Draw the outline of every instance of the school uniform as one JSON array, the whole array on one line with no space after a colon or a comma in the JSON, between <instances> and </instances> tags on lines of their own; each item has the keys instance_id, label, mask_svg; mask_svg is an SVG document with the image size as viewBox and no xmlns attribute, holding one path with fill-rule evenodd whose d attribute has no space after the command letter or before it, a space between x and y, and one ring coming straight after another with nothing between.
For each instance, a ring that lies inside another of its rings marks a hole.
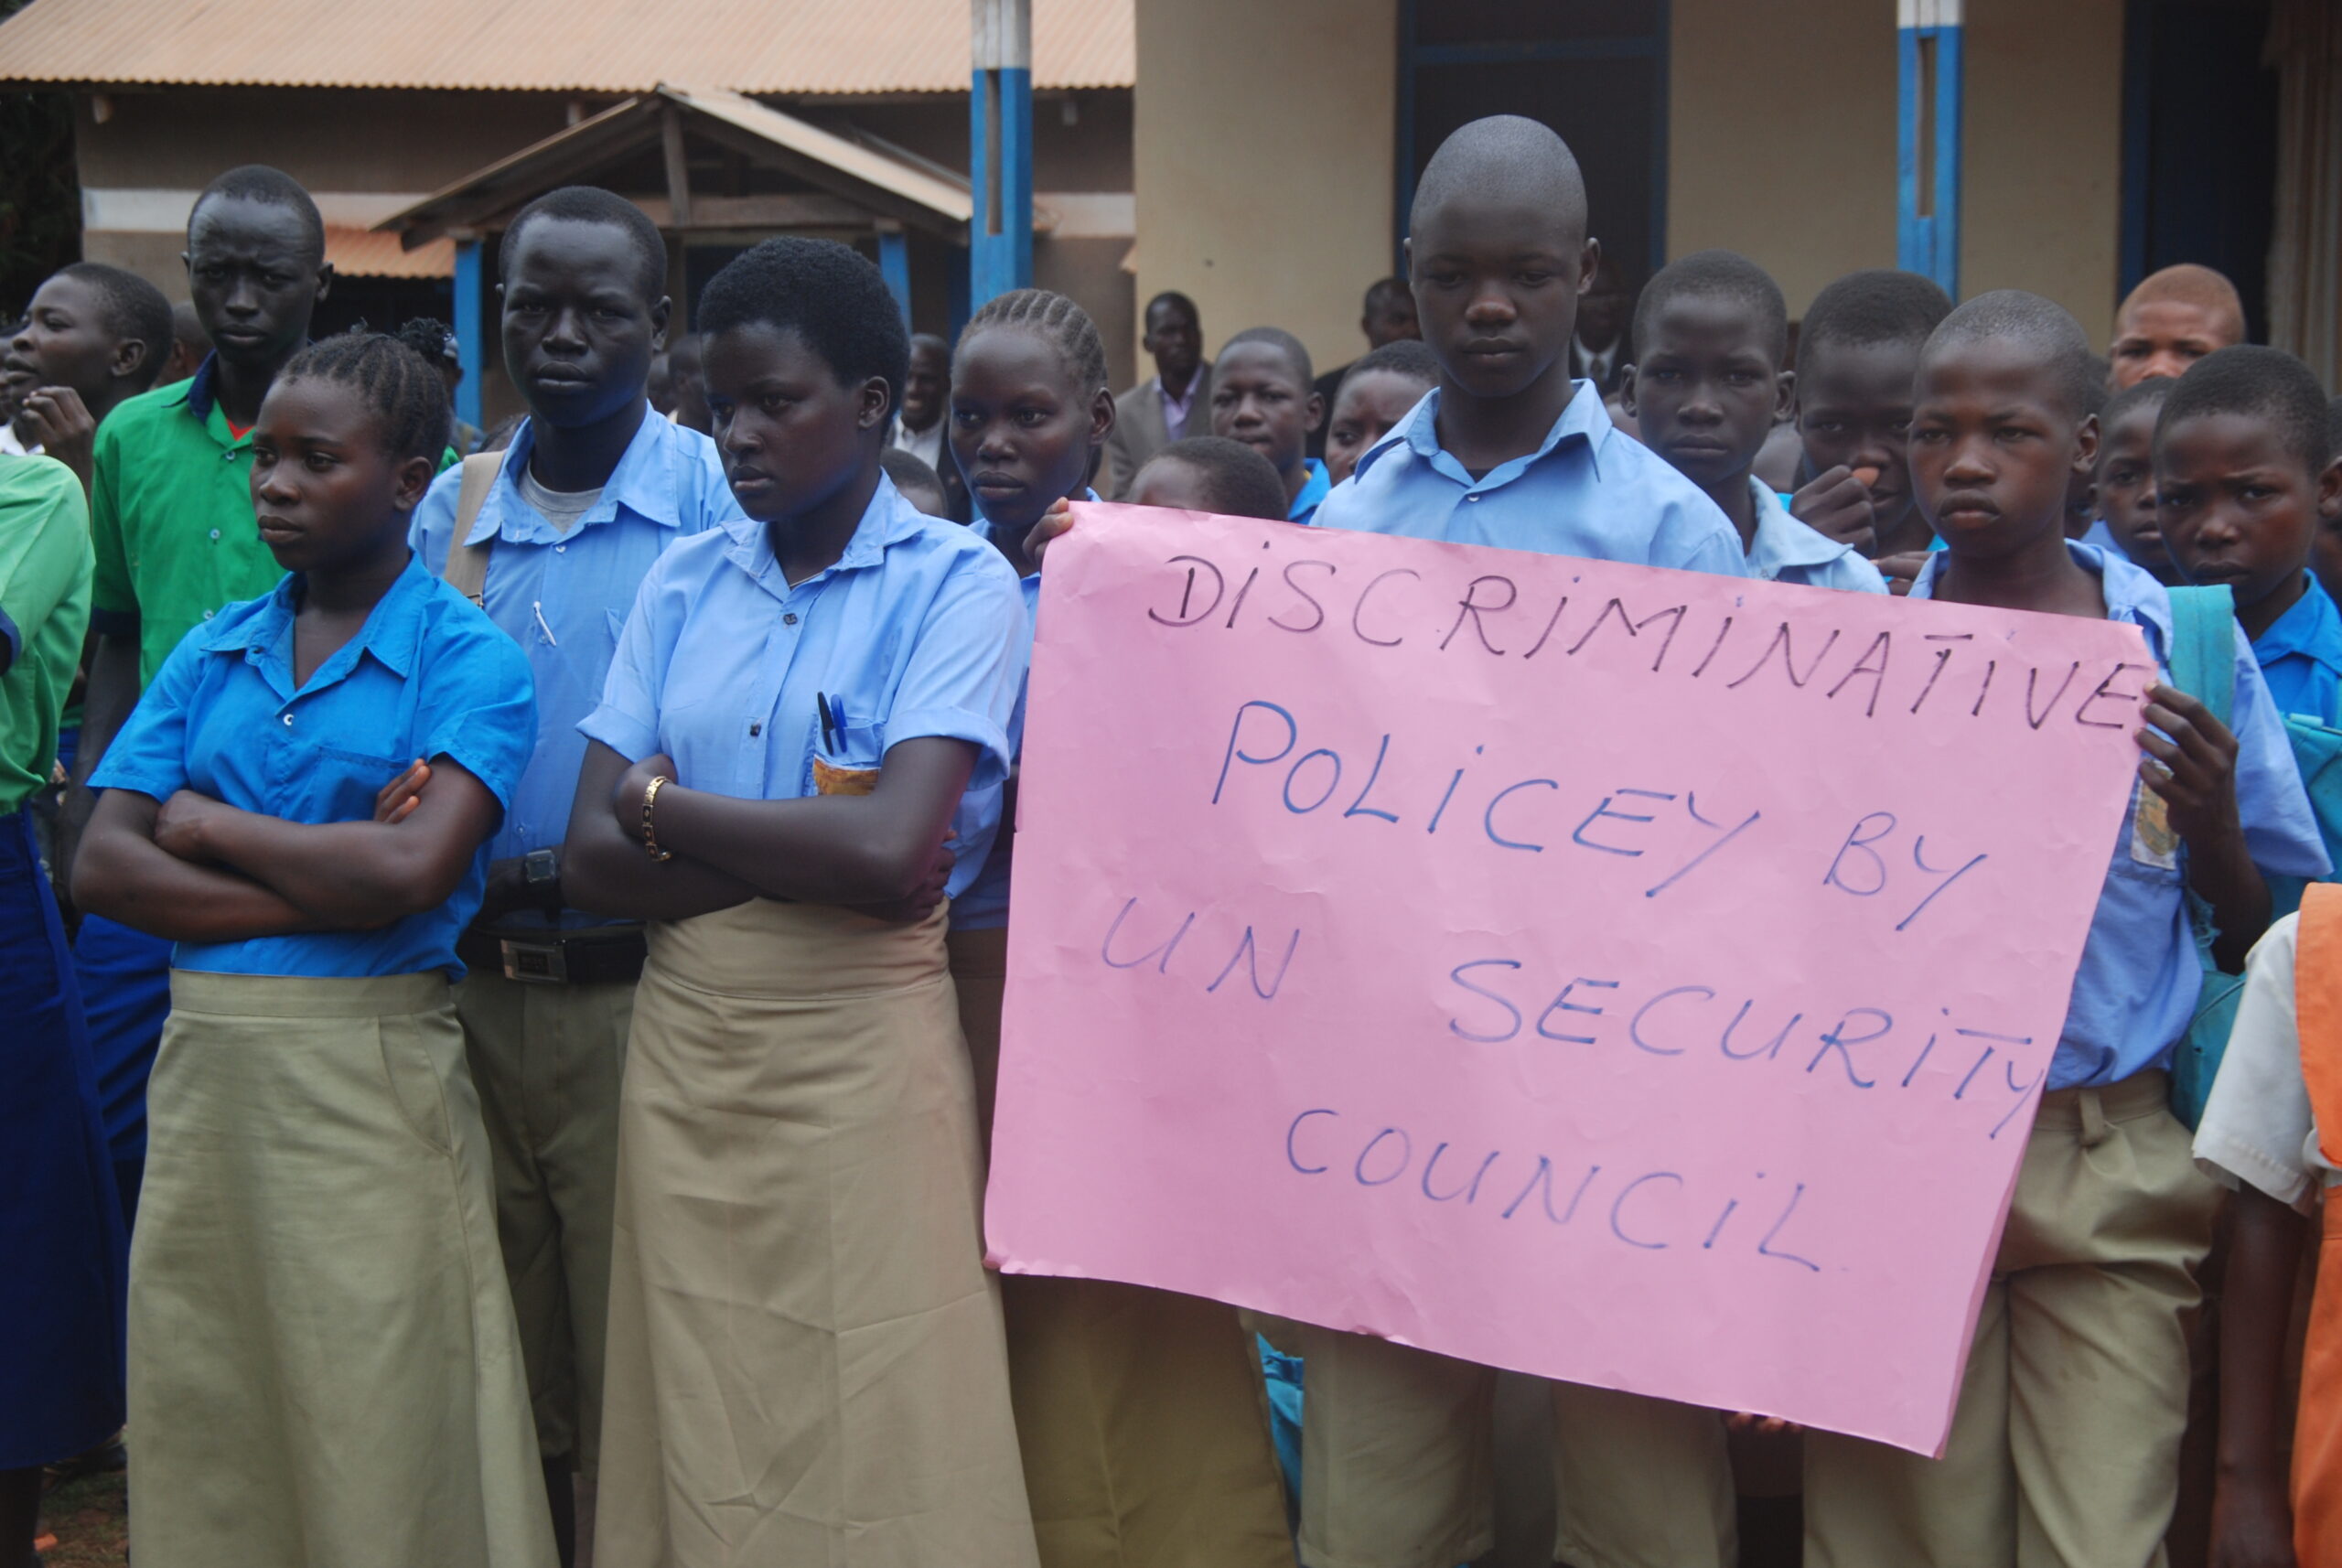
<instances>
[{"instance_id":1,"label":"school uniform","mask_svg":"<svg viewBox=\"0 0 2342 1568\"><path fill-rule=\"evenodd\" d=\"M542 1452L592 1475L597 1459L619 1089L634 990L644 951L640 923L531 909L509 912L459 939L467 972L455 996L494 1161L499 1232L515 1306ZM737 514L714 441L694 430L646 416L592 503L561 528L530 502L533 421L522 421L462 543L489 551L481 586L485 612L524 652L539 702L536 741L489 853L494 862L561 847L586 744L575 726L598 703L610 660L640 582L666 547ZM461 472L443 472L416 510L412 542L426 567L445 576L458 522Z\"/></svg>"},{"instance_id":2,"label":"school uniform","mask_svg":"<svg viewBox=\"0 0 2342 1568\"><path fill-rule=\"evenodd\" d=\"M1888 590L1883 576L1870 561L1851 546L1833 541L1790 514L1772 488L1753 478L1748 480L1756 519L1756 535L1746 554L1748 575L1761 580L1829 587L1847 591L1885 594Z\"/></svg>"},{"instance_id":3,"label":"school uniform","mask_svg":"<svg viewBox=\"0 0 2342 1568\"><path fill-rule=\"evenodd\" d=\"M482 895L486 844L447 902L381 928L177 945L170 1014L154 1070L146 1178L130 1270L129 1411L136 1436L130 1520L146 1568L445 1563L545 1568L554 1554L513 1318L493 1230L489 1155L449 987L463 973L454 941ZM521 652L473 607L412 559L354 637L295 688L293 671L296 579L220 612L170 655L91 780L164 800L188 787L241 809L300 822L369 822L378 789L416 757L453 761L508 807L534 730L530 679Z\"/></svg>"},{"instance_id":4,"label":"school uniform","mask_svg":"<svg viewBox=\"0 0 2342 1568\"><path fill-rule=\"evenodd\" d=\"M1004 1274L999 1278L1017 1438L1042 1568L1292 1568L1284 1497L1251 1342L1234 1307L1198 1297L1108 1280ZM978 876L954 902L947 941L962 1026L976 1071L981 1115L987 1146L1001 1044L1012 844L1011 822L1004 819ZM1020 750L1026 696L1021 685L1008 733L1013 751ZM1028 613L1038 606L1039 573L1020 581ZM979 515L972 531L990 540L992 525Z\"/></svg>"},{"instance_id":5,"label":"school uniform","mask_svg":"<svg viewBox=\"0 0 2342 1568\"><path fill-rule=\"evenodd\" d=\"M0 1470L25 1469L77 1455L111 1436L123 1423L122 1338L127 1247L74 972L49 880L35 847L27 802L47 785L61 713L79 660L87 622L91 562L82 488L69 468L47 457L0 457L0 633L11 660L0 681Z\"/></svg>"},{"instance_id":6,"label":"school uniform","mask_svg":"<svg viewBox=\"0 0 2342 1568\"><path fill-rule=\"evenodd\" d=\"M235 432L215 399L216 358L209 356L192 378L130 398L111 411L95 434L90 508L95 559L90 624L99 633L138 638L142 691L189 630L210 620L227 606L266 594L285 574L257 535L249 485L250 431ZM169 1004L170 944L100 916L85 916L75 940L75 957L120 1184L133 1209L146 1142L145 1089Z\"/></svg>"},{"instance_id":7,"label":"school uniform","mask_svg":"<svg viewBox=\"0 0 2342 1568\"><path fill-rule=\"evenodd\" d=\"M2208 1248L2218 1188L2194 1167L2186 1131L2168 1111L2168 1064L2197 1005L2202 974L2185 895L2186 855L2155 797L2135 783L2087 940L1982 1307L1944 1458L1935 1461L1846 1436L1810 1432L1806 1445L1806 1561L1813 1568L1868 1568L1885 1563L1949 1568L2156 1563L2171 1513L2190 1374L2185 1322L2199 1298L2194 1273ZM2323 876L2327 861L2277 711L2240 629L2235 638L2236 791L2248 847L2264 874ZM2100 579L2110 620L2138 626L2166 672L2174 628L2167 591L2126 558L2075 542L2074 558ZM1943 567L1939 557L1921 573L1911 597L1928 598Z\"/></svg>"},{"instance_id":8,"label":"school uniform","mask_svg":"<svg viewBox=\"0 0 2342 1568\"><path fill-rule=\"evenodd\" d=\"M852 1564L1032 1568L1035 1541L1017 1457L996 1283L983 1267L976 1097L945 955L946 909L909 926L841 908L758 897L727 910L650 926L623 1088L596 1557L609 1568ZM1015 578L993 547L957 525L923 517L884 478L839 561L797 585L786 582L762 524L743 519L676 543L647 575L585 734L630 758L671 755L682 787L758 800L868 791L889 746L924 736L964 740L979 757L952 829L951 897L974 881L1011 758L1007 732L1029 636Z\"/></svg>"},{"instance_id":9,"label":"school uniform","mask_svg":"<svg viewBox=\"0 0 2342 1568\"><path fill-rule=\"evenodd\" d=\"M2272 698L2283 714L2303 715L2330 726L2342 723L2342 615L2315 575L2308 575L2306 593L2251 643Z\"/></svg>"},{"instance_id":10,"label":"school uniform","mask_svg":"<svg viewBox=\"0 0 2342 1568\"><path fill-rule=\"evenodd\" d=\"M1333 487L1326 464L1315 457L1305 459L1305 482L1289 506L1288 521L1305 524L1310 522L1316 510Z\"/></svg>"},{"instance_id":11,"label":"school uniform","mask_svg":"<svg viewBox=\"0 0 2342 1568\"><path fill-rule=\"evenodd\" d=\"M1318 526L1743 576L1748 575L1737 532L1713 500L1647 447L1617 430L1592 387L1583 381L1536 451L1499 465L1476 479L1438 441L1436 420L1441 392L1434 388L1361 457L1348 482L1331 490L1314 515Z\"/></svg>"},{"instance_id":12,"label":"school uniform","mask_svg":"<svg viewBox=\"0 0 2342 1568\"><path fill-rule=\"evenodd\" d=\"M1593 386L1583 381L1538 449L1475 478L1437 441L1438 390L1427 394L1316 508L1316 525L1745 576L1750 569L1736 530L1712 499L1646 447L1617 431ZM1300 1556L1308 1568L1419 1568L1477 1559L1494 1545L1492 1416L1495 1371L1381 1339L1304 1325L1305 1399ZM1738 1556L1735 1508L1722 1419L1711 1410L1578 1385L1554 1382L1557 1558L1585 1568L1727 1568Z\"/></svg>"},{"instance_id":13,"label":"school uniform","mask_svg":"<svg viewBox=\"0 0 2342 1568\"><path fill-rule=\"evenodd\" d=\"M2342 890L2322 885L2310 889L2301 912L2281 918L2254 948L2229 1041L2196 1136L2194 1155L2205 1173L2232 1190L2248 1184L2320 1224L2322 1237L2293 1440L2292 1493L2296 1561L2304 1565L2342 1562L2342 1204L2330 1197L2342 1175L2326 1136L2342 1145Z\"/></svg>"}]
</instances>

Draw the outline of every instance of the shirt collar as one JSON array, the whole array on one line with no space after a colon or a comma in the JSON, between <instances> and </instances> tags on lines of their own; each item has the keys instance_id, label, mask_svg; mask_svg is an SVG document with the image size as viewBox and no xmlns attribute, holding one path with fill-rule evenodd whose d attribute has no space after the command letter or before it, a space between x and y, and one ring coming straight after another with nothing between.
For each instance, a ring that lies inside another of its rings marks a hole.
<instances>
[{"instance_id":1,"label":"shirt collar","mask_svg":"<svg viewBox=\"0 0 2342 1568\"><path fill-rule=\"evenodd\" d=\"M1771 488L1753 477L1749 479L1756 521L1755 537L1746 555L1753 565L1760 564L1770 569L1824 565L1853 552L1851 547L1832 540L1790 514Z\"/></svg>"},{"instance_id":2,"label":"shirt collar","mask_svg":"<svg viewBox=\"0 0 2342 1568\"><path fill-rule=\"evenodd\" d=\"M412 552L399 576L370 612L360 631L311 675L309 691L346 675L360 654L368 653L403 680L413 674L424 629L423 611L436 581ZM242 651L253 662L267 664L281 660L287 689L290 693L291 642L300 574L287 574L249 616L231 618L205 635L200 646L209 652Z\"/></svg>"},{"instance_id":3,"label":"shirt collar","mask_svg":"<svg viewBox=\"0 0 2342 1568\"><path fill-rule=\"evenodd\" d=\"M1351 478L1356 480L1383 454L1403 443L1434 470L1473 490L1488 490L1510 481L1559 448L1564 442L1578 441L1584 444L1597 479L1601 478L1600 454L1617 431L1589 381L1573 381L1573 395L1535 452L1501 463L1477 481L1439 443L1435 422L1443 389L1434 387L1382 439L1362 456Z\"/></svg>"},{"instance_id":4,"label":"shirt collar","mask_svg":"<svg viewBox=\"0 0 2342 1568\"><path fill-rule=\"evenodd\" d=\"M2124 554L2076 541L2067 541L2068 551L2077 563L2100 578L2110 621L2136 625L2147 632L2151 652L2160 660L2167 660L2175 628L2168 593L2151 575L2130 561ZM1933 585L1950 562L1949 550L1931 553L1909 592L1910 598L1931 598Z\"/></svg>"},{"instance_id":5,"label":"shirt collar","mask_svg":"<svg viewBox=\"0 0 2342 1568\"><path fill-rule=\"evenodd\" d=\"M184 395L186 405L198 422L207 422L216 401L214 390L217 362L216 352L208 352L195 372L186 384Z\"/></svg>"},{"instance_id":6,"label":"shirt collar","mask_svg":"<svg viewBox=\"0 0 2342 1568\"><path fill-rule=\"evenodd\" d=\"M1305 460L1306 476L1304 486L1290 506L1288 515L1291 520L1300 521L1308 517L1324 499L1332 488L1328 471L1325 464L1317 458L1309 458Z\"/></svg>"},{"instance_id":7,"label":"shirt collar","mask_svg":"<svg viewBox=\"0 0 2342 1568\"><path fill-rule=\"evenodd\" d=\"M682 429L646 408L647 412L593 507L577 521L579 528L614 519L619 507L661 526L678 529L682 523L681 486L674 472ZM515 537L530 529L537 515L522 497L521 483L534 446L533 418L524 418L504 456L498 480L464 543L480 543L498 536ZM519 509L508 518L506 508Z\"/></svg>"},{"instance_id":8,"label":"shirt collar","mask_svg":"<svg viewBox=\"0 0 2342 1568\"><path fill-rule=\"evenodd\" d=\"M830 576L880 564L887 549L922 532L933 521L906 500L889 479L882 473L876 491L837 563L794 585L782 578L765 522L743 516L723 523L731 540L725 553L727 559L776 597L782 597Z\"/></svg>"},{"instance_id":9,"label":"shirt collar","mask_svg":"<svg viewBox=\"0 0 2342 1568\"><path fill-rule=\"evenodd\" d=\"M2342 616L2314 574L2309 578L2306 592L2251 644L2257 660L2265 666L2283 657L2302 655L2342 674Z\"/></svg>"}]
</instances>

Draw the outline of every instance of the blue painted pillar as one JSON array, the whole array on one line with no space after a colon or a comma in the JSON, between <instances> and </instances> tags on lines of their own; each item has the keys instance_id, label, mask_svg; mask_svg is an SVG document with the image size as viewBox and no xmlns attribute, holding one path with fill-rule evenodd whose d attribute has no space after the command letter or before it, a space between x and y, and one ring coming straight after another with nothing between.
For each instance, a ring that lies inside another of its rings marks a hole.
<instances>
[{"instance_id":1,"label":"blue painted pillar","mask_svg":"<svg viewBox=\"0 0 2342 1568\"><path fill-rule=\"evenodd\" d=\"M1029 286L1032 279L1032 134L1029 0L972 0L972 46L971 176L973 207L970 240L970 290L972 309L1001 293Z\"/></svg>"},{"instance_id":2,"label":"blue painted pillar","mask_svg":"<svg viewBox=\"0 0 2342 1568\"><path fill-rule=\"evenodd\" d=\"M1930 277L1956 299L1958 295L1960 169L1961 166L1962 0L1898 0L1898 265Z\"/></svg>"},{"instance_id":3,"label":"blue painted pillar","mask_svg":"<svg viewBox=\"0 0 2342 1568\"><path fill-rule=\"evenodd\" d=\"M465 374L454 398L457 418L475 426L482 426L480 388L487 365L488 343L482 268L482 244L476 237L457 242L453 290L453 327Z\"/></svg>"},{"instance_id":4,"label":"blue painted pillar","mask_svg":"<svg viewBox=\"0 0 2342 1568\"><path fill-rule=\"evenodd\" d=\"M911 324L910 274L907 234L898 228L881 228L877 234L879 268L889 292L894 297L907 328Z\"/></svg>"}]
</instances>

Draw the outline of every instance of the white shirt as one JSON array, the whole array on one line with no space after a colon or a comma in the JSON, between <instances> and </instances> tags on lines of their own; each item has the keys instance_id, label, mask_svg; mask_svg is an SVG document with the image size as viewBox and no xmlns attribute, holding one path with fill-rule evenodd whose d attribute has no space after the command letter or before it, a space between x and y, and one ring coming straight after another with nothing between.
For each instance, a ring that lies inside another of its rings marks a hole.
<instances>
[{"instance_id":1,"label":"white shirt","mask_svg":"<svg viewBox=\"0 0 2342 1568\"><path fill-rule=\"evenodd\" d=\"M2277 920L2252 950L2235 1025L2195 1139L2195 1158L2204 1172L2232 1189L2246 1182L2277 1201L2307 1210L2314 1184L2328 1189L2342 1184L2342 1174L2322 1153L2303 1071L2295 996L2295 960L2299 918L2297 913Z\"/></svg>"},{"instance_id":2,"label":"white shirt","mask_svg":"<svg viewBox=\"0 0 2342 1568\"><path fill-rule=\"evenodd\" d=\"M940 475L942 471L942 455L946 421L940 416L924 432L911 432L897 415L893 424L890 437L891 447L909 453L919 457Z\"/></svg>"}]
</instances>

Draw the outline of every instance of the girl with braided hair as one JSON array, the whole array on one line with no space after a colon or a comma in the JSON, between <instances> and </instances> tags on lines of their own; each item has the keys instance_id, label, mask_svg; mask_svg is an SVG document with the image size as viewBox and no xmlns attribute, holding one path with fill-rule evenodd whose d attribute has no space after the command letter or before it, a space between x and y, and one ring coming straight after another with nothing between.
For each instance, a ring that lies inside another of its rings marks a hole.
<instances>
[{"instance_id":1,"label":"girl with braided hair","mask_svg":"<svg viewBox=\"0 0 2342 1568\"><path fill-rule=\"evenodd\" d=\"M1230 1305L1110 1280L1003 1275L1001 1284L1017 1434L1043 1568L1292 1568L1285 1509L1251 1340ZM965 327L952 365L950 442L978 512L972 526L1017 571L1029 609L1037 604L1039 578L1025 542L1046 510L1069 499L1097 500L1089 486L1116 416L1102 344L1091 318L1071 299L1045 290L1018 290L988 301ZM948 941L962 1024L975 1066L987 1125L999 1062L1009 905L1012 801L979 876L953 905ZM1012 745L1022 739L1023 693L1010 727ZM1284 498L1270 470L1274 516L1284 516Z\"/></svg>"},{"instance_id":2,"label":"girl with braided hair","mask_svg":"<svg viewBox=\"0 0 2342 1568\"><path fill-rule=\"evenodd\" d=\"M252 442L251 488L260 537L289 575L266 596L230 606L189 633L164 664L92 779L103 792L73 871L81 906L175 942L171 1010L153 1074L148 1165L130 1274L129 1411L137 1434L131 1522L146 1568L465 1565L552 1568L554 1552L509 1294L497 1245L486 1142L451 995L457 935L481 899L487 849L534 738L534 696L523 655L486 617L410 554L408 524L438 465L447 407L439 373L395 339L375 335L328 338L294 357L265 394Z\"/></svg>"}]
</instances>

